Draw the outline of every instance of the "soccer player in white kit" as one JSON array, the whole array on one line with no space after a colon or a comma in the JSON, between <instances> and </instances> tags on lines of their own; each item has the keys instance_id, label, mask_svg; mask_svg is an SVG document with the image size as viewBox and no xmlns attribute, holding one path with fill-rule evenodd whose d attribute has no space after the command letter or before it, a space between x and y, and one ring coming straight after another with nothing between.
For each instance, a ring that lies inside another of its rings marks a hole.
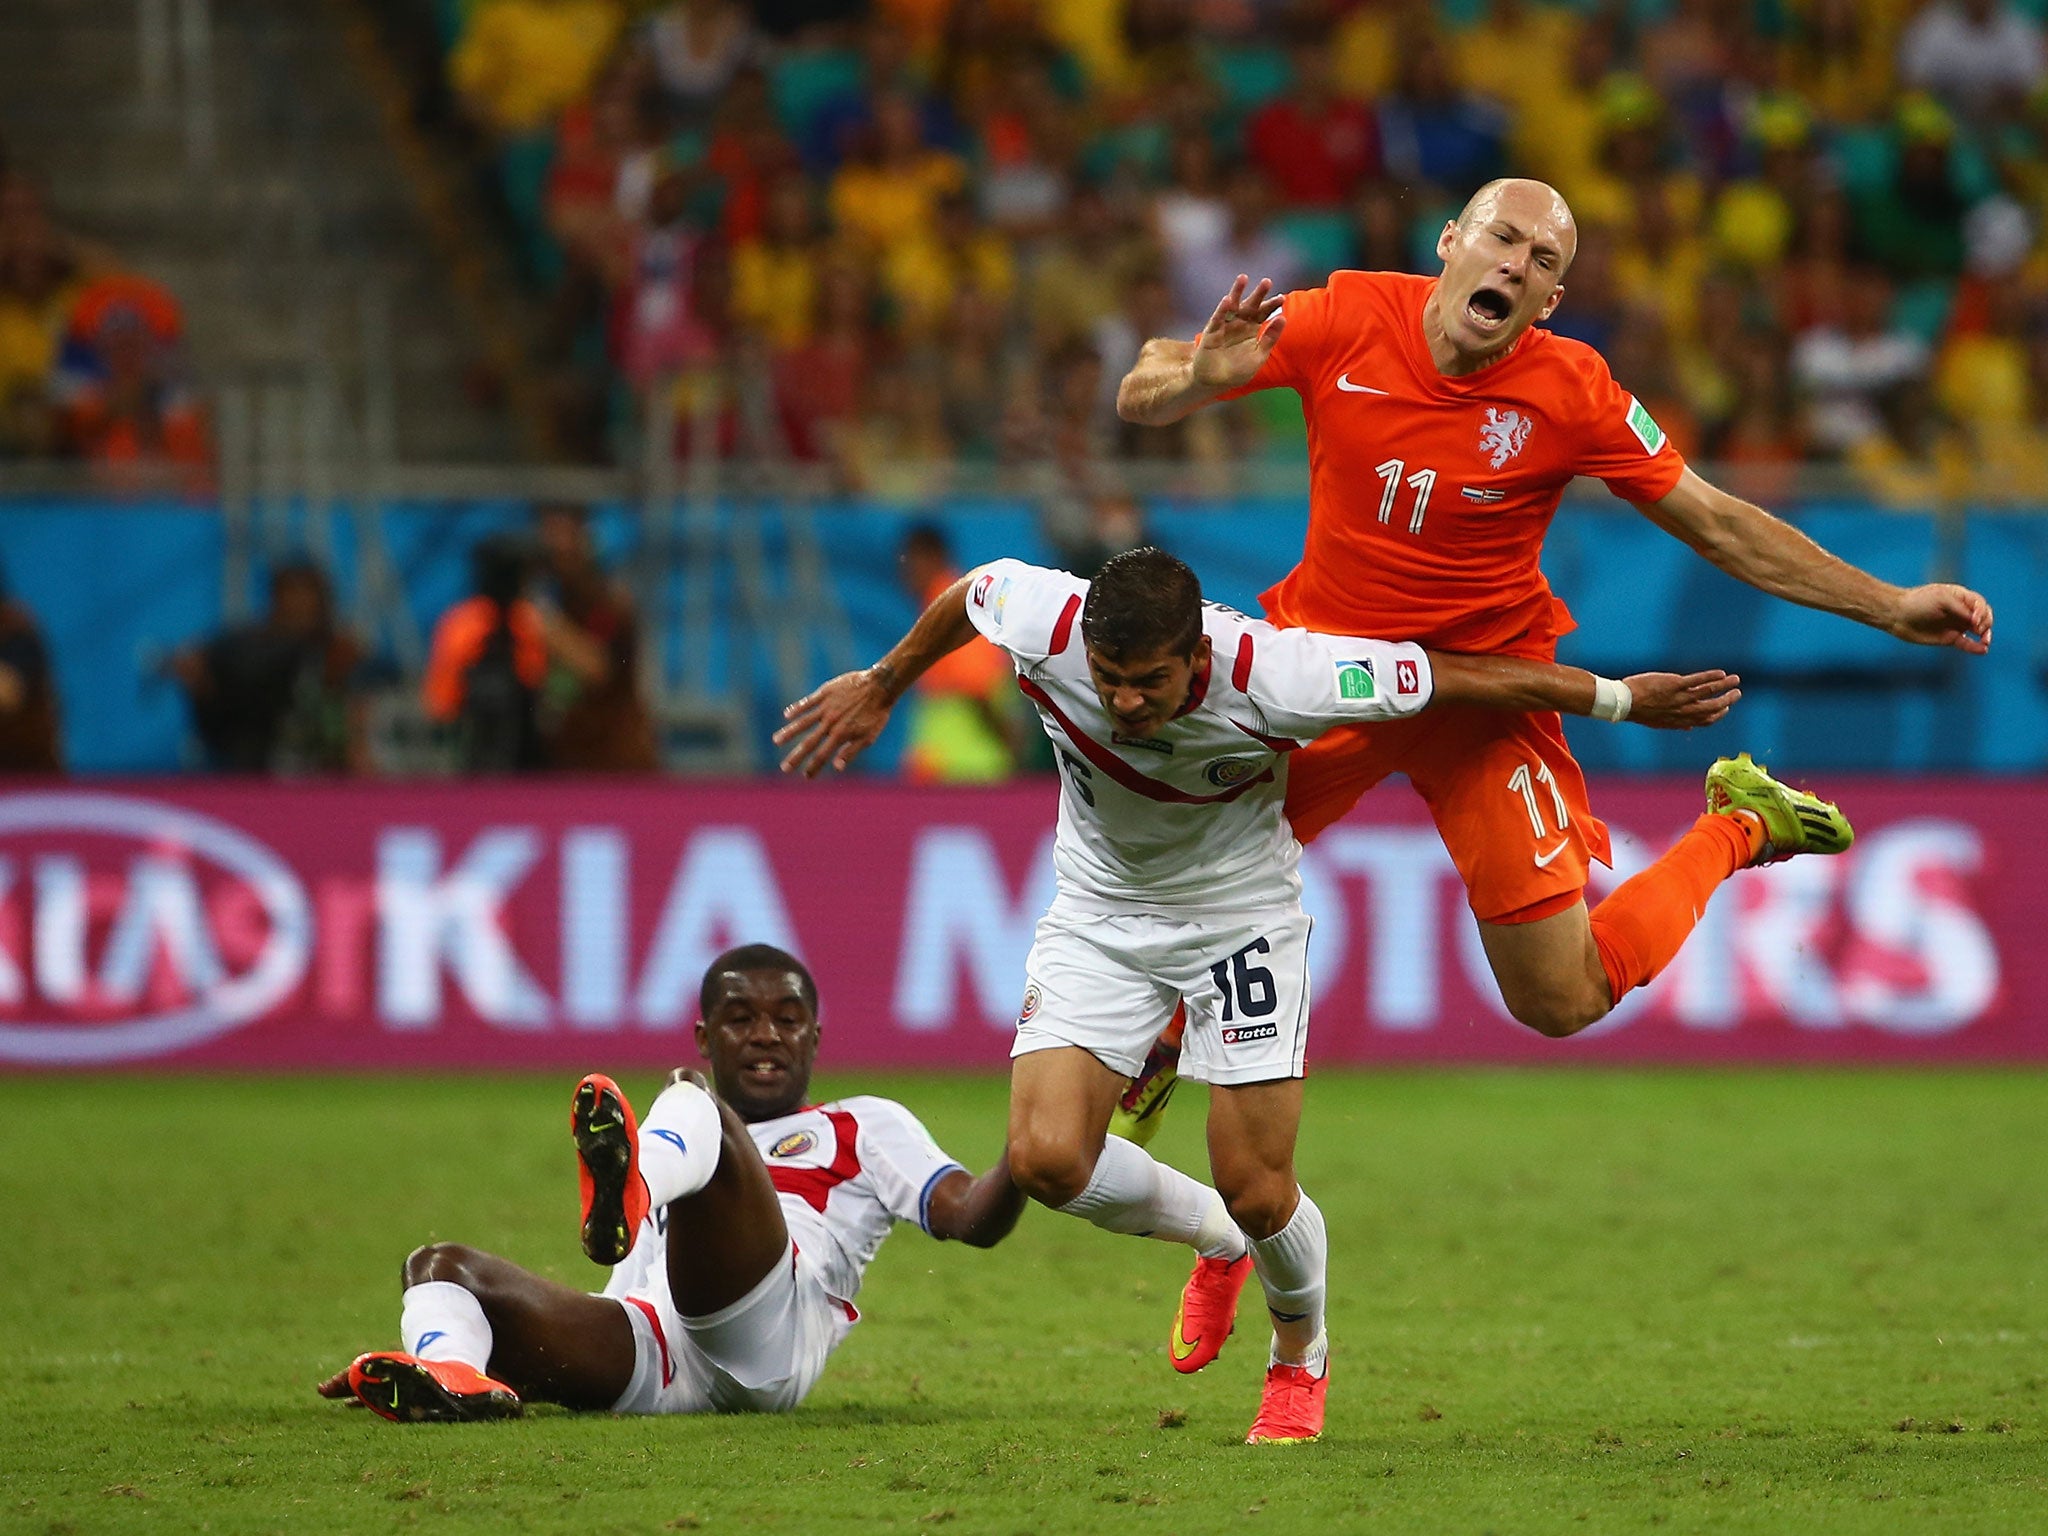
<instances>
[{"instance_id":1,"label":"soccer player in white kit","mask_svg":"<svg viewBox=\"0 0 2048 1536\"><path fill-rule=\"evenodd\" d=\"M1193 571L1161 550L1140 548L1112 559L1092 582L1007 559L977 569L943 592L881 663L834 679L787 710L785 771L844 767L880 734L892 704L928 665L980 633L1008 652L1058 754L1063 781L1055 845L1058 894L1034 934L1015 1043L1007 1158L1012 1176L1036 1200L1111 1230L1188 1243L1198 1254L1169 1342L1176 1369L1198 1371L1221 1350L1249 1272L1259 1274L1275 1330L1262 1402L1248 1441L1314 1440L1323 1425L1328 1350L1323 1324L1327 1240L1322 1216L1293 1175L1309 1005L1308 920L1300 904L1299 850L1282 813L1287 753L1335 726L1414 715L1436 702L1588 714L1680 729L1717 721L1740 695L1734 676L1647 674L1620 682L1521 658L1450 656L1407 645L1275 627L1203 600ZM1211 1190L1106 1132L1113 1107L1177 1004L1188 1009L1180 1072L1210 1085Z\"/></svg>"},{"instance_id":2,"label":"soccer player in white kit","mask_svg":"<svg viewBox=\"0 0 2048 1536\"><path fill-rule=\"evenodd\" d=\"M578 1085L571 1114L584 1199L583 1246L591 1259L616 1266L602 1294L582 1293L473 1248L441 1242L418 1249L405 1260L400 1350L366 1353L318 1388L327 1398L354 1398L393 1421L465 1421L518 1415L525 1400L637 1414L789 1410L799 1405L859 1316L854 1303L865 1270L896 1223L914 1223L933 1236L988 1248L1012 1230L1024 1203L1004 1164L977 1178L945 1154L908 1108L865 1095L816 1105L806 1102L818 1038L816 986L799 960L769 945L747 945L718 957L704 977L697 1040L718 1085L715 1099L695 1073L680 1069L640 1123L611 1079L592 1075Z\"/></svg>"}]
</instances>

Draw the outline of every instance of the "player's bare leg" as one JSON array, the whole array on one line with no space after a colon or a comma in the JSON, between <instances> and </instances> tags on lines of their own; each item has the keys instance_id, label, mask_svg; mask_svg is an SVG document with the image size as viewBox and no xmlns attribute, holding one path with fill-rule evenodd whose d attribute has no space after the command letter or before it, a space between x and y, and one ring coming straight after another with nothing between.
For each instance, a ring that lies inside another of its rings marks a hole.
<instances>
[{"instance_id":1,"label":"player's bare leg","mask_svg":"<svg viewBox=\"0 0 2048 1536\"><path fill-rule=\"evenodd\" d=\"M647 1229L639 1224L645 1211L658 1210L671 1295L684 1318L708 1316L744 1298L784 1259L790 1242L775 1188L744 1121L713 1094L703 1073L678 1067L639 1123L619 1086L599 1073L585 1078L577 1087L572 1113L584 1201L583 1245L595 1263L620 1263Z\"/></svg>"},{"instance_id":2,"label":"player's bare leg","mask_svg":"<svg viewBox=\"0 0 2048 1536\"><path fill-rule=\"evenodd\" d=\"M1107 1135L1108 1120L1125 1086L1126 1078L1080 1047L1064 1046L1029 1053L1013 1061L1008 1156L1011 1177L1032 1199L1111 1231L1186 1244L1205 1256L1233 1262L1244 1254L1244 1243L1217 1192L1160 1162L1131 1142Z\"/></svg>"},{"instance_id":3,"label":"player's bare leg","mask_svg":"<svg viewBox=\"0 0 2048 1536\"><path fill-rule=\"evenodd\" d=\"M766 1165L744 1123L729 1106L714 1100L720 1120L719 1163L699 1190L667 1204L667 1266L671 1291L679 1313L686 1318L709 1316L737 1302L754 1290L788 1252L789 1238L779 1200Z\"/></svg>"},{"instance_id":4,"label":"player's bare leg","mask_svg":"<svg viewBox=\"0 0 2048 1536\"><path fill-rule=\"evenodd\" d=\"M1480 923L1483 945L1511 1015L1549 1037L1569 1036L1604 1017L1625 993L1654 979L1678 952L1716 889L1737 870L1806 853L1839 854L1854 841L1849 824L1834 805L1778 783L1744 754L1717 762L1707 775L1708 809L1665 855L1589 911L1583 900L1560 912L1526 923Z\"/></svg>"},{"instance_id":5,"label":"player's bare leg","mask_svg":"<svg viewBox=\"0 0 2048 1536\"><path fill-rule=\"evenodd\" d=\"M1238 1228L1245 1233L1271 1305L1279 1359L1300 1364L1322 1330L1323 1240L1306 1229L1321 1230L1321 1217L1297 1183L1293 1160L1303 1099L1302 1079L1297 1078L1211 1089L1208 1137L1212 1175ZM1302 1235L1308 1251L1297 1257L1282 1237L1306 1213Z\"/></svg>"},{"instance_id":6,"label":"player's bare leg","mask_svg":"<svg viewBox=\"0 0 2048 1536\"><path fill-rule=\"evenodd\" d=\"M527 1271L505 1259L461 1244L435 1243L415 1250L404 1262L403 1350L366 1356L319 1386L320 1395L332 1398L359 1397L388 1417L480 1417L500 1414L462 1412L460 1375L482 1378L486 1386L502 1383L522 1399L546 1401L583 1409L609 1409L630 1384L635 1358L632 1330L618 1303L576 1290ZM416 1413L394 1412L375 1395L382 1386L407 1397L407 1405L447 1410ZM450 1397L430 1377L437 1372L455 1382L458 1395ZM431 1394L435 1403L413 1403L417 1392Z\"/></svg>"},{"instance_id":7,"label":"player's bare leg","mask_svg":"<svg viewBox=\"0 0 2048 1536\"><path fill-rule=\"evenodd\" d=\"M1251 1444L1313 1440L1321 1434L1328 1377L1328 1345L1324 1330L1328 1237L1321 1211L1296 1182L1293 1159L1302 1105L1302 1081L1297 1078L1212 1089L1208 1131L1212 1172L1236 1220L1250 1239L1250 1253L1265 1294L1275 1333L1259 1412L1247 1436Z\"/></svg>"},{"instance_id":8,"label":"player's bare leg","mask_svg":"<svg viewBox=\"0 0 2048 1536\"><path fill-rule=\"evenodd\" d=\"M1110 1119L1127 1081L1087 1050L1070 1045L1028 1053L1013 1061L1009 1111L1008 1150L1012 1178L1034 1199L1057 1210L1080 1196L1087 1187L1104 1147Z\"/></svg>"},{"instance_id":9,"label":"player's bare leg","mask_svg":"<svg viewBox=\"0 0 2048 1536\"><path fill-rule=\"evenodd\" d=\"M1520 1022L1546 1036L1557 1039L1576 1033L1600 1019L1615 1006L1610 984L1593 937L1588 907L1583 899L1564 911L1526 923L1479 923L1482 944L1509 1013Z\"/></svg>"},{"instance_id":10,"label":"player's bare leg","mask_svg":"<svg viewBox=\"0 0 2048 1536\"><path fill-rule=\"evenodd\" d=\"M1105 1131L1126 1079L1083 1048L1067 1046L1027 1053L1013 1062L1008 1158L1012 1181L1039 1202L1113 1232L1182 1243L1196 1249L1197 1258L1169 1336L1169 1358L1177 1372L1193 1373L1214 1360L1234 1328L1239 1297L1252 1269L1246 1242L1217 1192L1153 1158L1140 1146Z\"/></svg>"}]
</instances>

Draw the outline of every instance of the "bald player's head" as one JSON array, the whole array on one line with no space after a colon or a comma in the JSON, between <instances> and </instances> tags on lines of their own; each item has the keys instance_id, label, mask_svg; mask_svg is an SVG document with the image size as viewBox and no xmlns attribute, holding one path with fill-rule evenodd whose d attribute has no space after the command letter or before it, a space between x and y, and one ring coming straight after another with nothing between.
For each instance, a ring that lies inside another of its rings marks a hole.
<instances>
[{"instance_id":1,"label":"bald player's head","mask_svg":"<svg viewBox=\"0 0 2048 1536\"><path fill-rule=\"evenodd\" d=\"M1577 249L1577 229L1568 204L1552 186L1536 180L1509 178L1489 182L1474 193L1458 217L1445 225L1436 246L1445 268L1432 298L1427 329L1438 365L1449 373L1469 372L1505 354L1530 326L1549 316L1562 296L1562 280Z\"/></svg>"},{"instance_id":2,"label":"bald player's head","mask_svg":"<svg viewBox=\"0 0 2048 1536\"><path fill-rule=\"evenodd\" d=\"M1577 247L1578 237L1574 216L1562 194L1545 182L1526 178L1499 178L1484 185L1473 194L1455 222L1460 228L1501 216L1547 223L1563 243L1564 268L1568 269Z\"/></svg>"}]
</instances>

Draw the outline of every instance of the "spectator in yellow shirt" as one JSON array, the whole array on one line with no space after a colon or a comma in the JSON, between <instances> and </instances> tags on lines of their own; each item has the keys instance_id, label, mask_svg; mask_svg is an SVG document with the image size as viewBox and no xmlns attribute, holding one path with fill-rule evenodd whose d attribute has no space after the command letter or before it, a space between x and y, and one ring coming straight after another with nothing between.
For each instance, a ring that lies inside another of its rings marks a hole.
<instances>
[{"instance_id":1,"label":"spectator in yellow shirt","mask_svg":"<svg viewBox=\"0 0 2048 1536\"><path fill-rule=\"evenodd\" d=\"M1567 10L1533 4L1530 0L1492 0L1480 21L1454 35L1453 43L1459 73L1467 88L1519 111L1527 102L1562 92L1568 83L1580 20Z\"/></svg>"},{"instance_id":2,"label":"spectator in yellow shirt","mask_svg":"<svg viewBox=\"0 0 2048 1536\"><path fill-rule=\"evenodd\" d=\"M619 36L623 19L617 0L482 0L472 12L448 62L452 83L473 117L498 137L514 137L547 128L566 107L586 93Z\"/></svg>"},{"instance_id":3,"label":"spectator in yellow shirt","mask_svg":"<svg viewBox=\"0 0 2048 1536\"><path fill-rule=\"evenodd\" d=\"M1531 94L1521 100L1509 133L1514 158L1531 173L1571 190L1572 205L1580 218L1611 221L1626 217L1626 205L1619 189L1600 167L1608 136L1636 110L1657 111L1656 101L1620 97L1608 89L1619 59L1613 25L1605 20L1582 23L1569 51L1564 81L1558 90Z\"/></svg>"},{"instance_id":4,"label":"spectator in yellow shirt","mask_svg":"<svg viewBox=\"0 0 2048 1536\"><path fill-rule=\"evenodd\" d=\"M737 245L732 260L734 315L742 324L780 350L799 347L809 339L817 301L820 255L811 185L801 175L789 175L773 183L767 193L762 236Z\"/></svg>"},{"instance_id":5,"label":"spectator in yellow shirt","mask_svg":"<svg viewBox=\"0 0 2048 1536\"><path fill-rule=\"evenodd\" d=\"M910 336L926 335L946 317L960 288L974 286L999 304L1006 304L1015 288L1015 270L1008 242L998 233L980 227L971 201L963 191L941 197L930 233L897 242L888 253L883 266L884 283L896 307L902 329Z\"/></svg>"},{"instance_id":6,"label":"spectator in yellow shirt","mask_svg":"<svg viewBox=\"0 0 2048 1536\"><path fill-rule=\"evenodd\" d=\"M863 132L861 151L834 176L829 195L831 213L838 229L880 252L931 234L940 200L966 187L966 166L957 156L925 146L916 103L907 95L892 92L875 101L872 124Z\"/></svg>"},{"instance_id":7,"label":"spectator in yellow shirt","mask_svg":"<svg viewBox=\"0 0 2048 1536\"><path fill-rule=\"evenodd\" d=\"M62 233L50 219L40 195L31 183L18 174L0 177L0 457L12 453L39 455L52 449L56 422L52 410L51 385L72 302L79 289L77 264Z\"/></svg>"}]
</instances>

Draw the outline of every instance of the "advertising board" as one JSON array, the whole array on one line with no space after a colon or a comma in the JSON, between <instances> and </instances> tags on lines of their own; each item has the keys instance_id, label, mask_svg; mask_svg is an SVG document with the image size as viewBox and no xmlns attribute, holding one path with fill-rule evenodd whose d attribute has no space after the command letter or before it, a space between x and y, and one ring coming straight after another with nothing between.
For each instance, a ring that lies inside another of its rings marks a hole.
<instances>
[{"instance_id":1,"label":"advertising board","mask_svg":"<svg viewBox=\"0 0 2048 1536\"><path fill-rule=\"evenodd\" d=\"M93 788L21 786L0 794L0 1070L123 1065L254 1068L588 1068L668 1065L695 1057L689 1035L704 965L729 944L766 939L800 953L819 977L831 1063L838 1067L998 1066L1023 994L1031 928L1051 895L1052 781L978 791L915 791L896 785L505 780L435 784L170 781ZM2009 780L1832 784L1860 830L1853 852L1740 875L1717 896L1674 966L1585 1036L1549 1042L1507 1019L1453 872L1419 801L1398 783L1381 788L1304 856L1305 901L1315 919L1312 1062L2048 1060L2048 962L2038 870L2048 866L2048 786ZM1647 862L1697 814L1696 787L1613 781L1594 785L1594 801L1613 826L1618 869L1595 882L1595 897Z\"/></svg>"}]
</instances>

